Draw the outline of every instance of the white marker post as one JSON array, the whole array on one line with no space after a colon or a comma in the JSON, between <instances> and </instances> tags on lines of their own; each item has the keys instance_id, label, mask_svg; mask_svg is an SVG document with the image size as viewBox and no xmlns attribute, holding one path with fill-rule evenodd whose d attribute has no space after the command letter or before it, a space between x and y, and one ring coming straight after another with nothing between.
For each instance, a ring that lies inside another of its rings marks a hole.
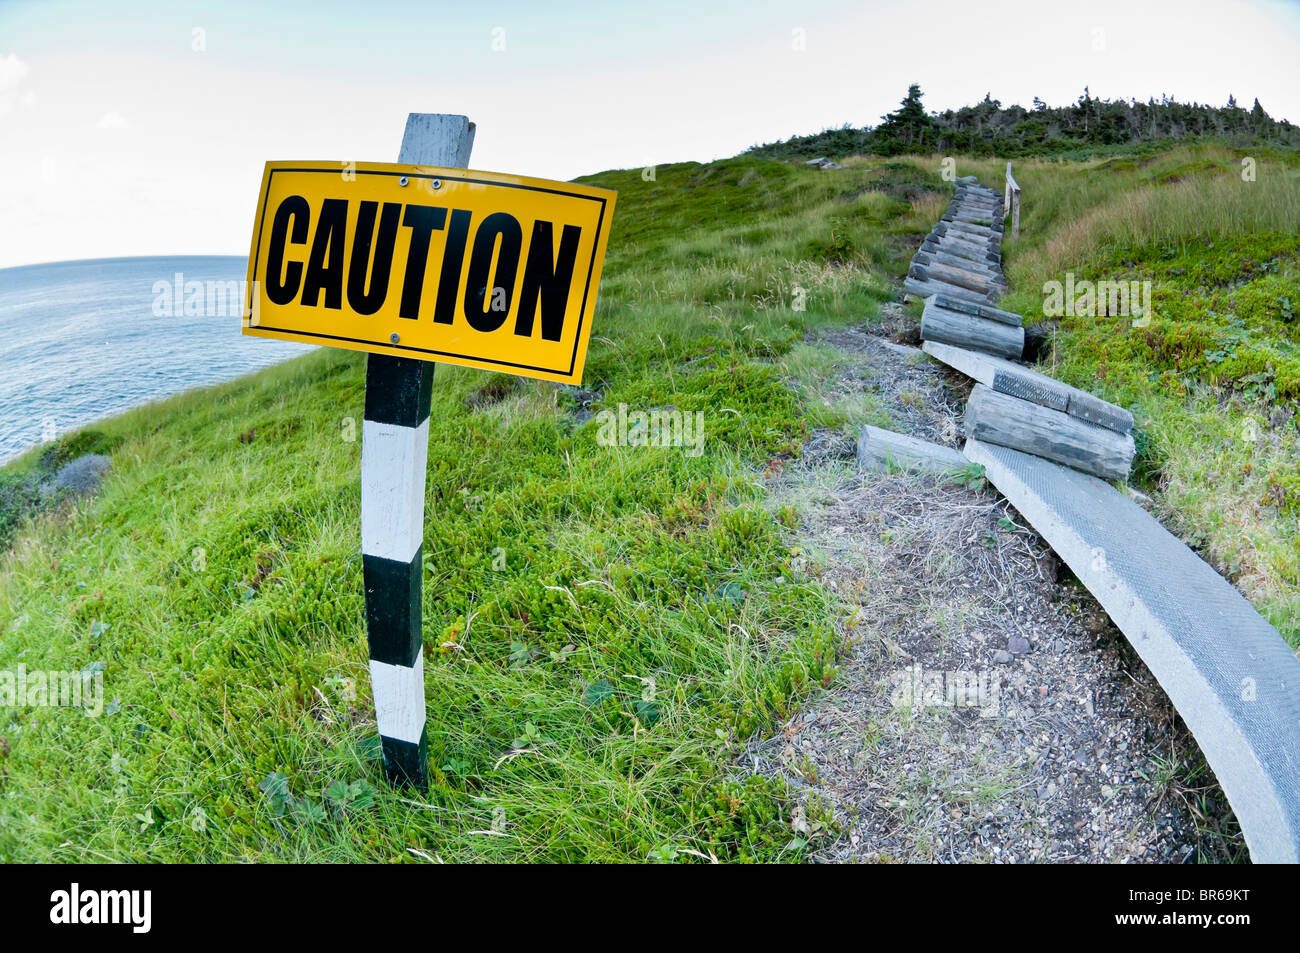
<instances>
[{"instance_id":1,"label":"white marker post","mask_svg":"<svg viewBox=\"0 0 1300 953\"><path fill-rule=\"evenodd\" d=\"M367 366L361 471L361 529L366 619L373 693L385 772L390 781L426 790L428 779L422 624L422 550L425 486L433 361L370 353ZM409 114L398 163L467 169L476 127L464 115Z\"/></svg>"}]
</instances>

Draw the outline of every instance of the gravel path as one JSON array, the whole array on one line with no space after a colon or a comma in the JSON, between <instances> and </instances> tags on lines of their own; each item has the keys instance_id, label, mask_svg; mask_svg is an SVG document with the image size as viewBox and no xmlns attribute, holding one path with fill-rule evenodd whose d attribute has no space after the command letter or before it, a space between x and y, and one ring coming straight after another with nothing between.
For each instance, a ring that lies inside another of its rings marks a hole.
<instances>
[{"instance_id":1,"label":"gravel path","mask_svg":"<svg viewBox=\"0 0 1300 953\"><path fill-rule=\"evenodd\" d=\"M811 439L801 460L771 481L773 505L794 503L803 516L799 540L807 572L840 595L845 609L840 625L849 646L837 680L772 738L749 745L744 768L782 777L804 798L799 825L832 812L837 836L817 854L820 861L1170 862L1241 860L1245 848L1224 799L1193 740L1158 685L1099 606L1009 504L988 485L856 472L851 440L824 432ZM959 412L968 385L930 361L899 349L879 333L906 340L906 318L891 308L882 327L837 330L818 338L844 352L843 372L826 386L831 404L864 388L879 396L899 431L960 447Z\"/></svg>"}]
</instances>

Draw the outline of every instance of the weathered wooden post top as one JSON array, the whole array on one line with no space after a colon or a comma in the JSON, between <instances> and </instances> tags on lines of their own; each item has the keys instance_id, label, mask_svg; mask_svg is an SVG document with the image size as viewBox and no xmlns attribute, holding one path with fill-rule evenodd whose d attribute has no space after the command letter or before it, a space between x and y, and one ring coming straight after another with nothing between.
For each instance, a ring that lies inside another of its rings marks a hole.
<instances>
[{"instance_id":1,"label":"weathered wooden post top","mask_svg":"<svg viewBox=\"0 0 1300 953\"><path fill-rule=\"evenodd\" d=\"M395 782L427 787L427 742L422 639L422 544L429 418L435 361L569 383L580 383L616 193L602 188L467 170L476 127L464 115L410 114L396 164L341 162L267 162L262 182L250 251L243 334L368 351L361 468L361 541L370 673L386 775Z\"/></svg>"},{"instance_id":2,"label":"weathered wooden post top","mask_svg":"<svg viewBox=\"0 0 1300 953\"><path fill-rule=\"evenodd\" d=\"M1004 215L1009 212L1012 217L1012 237L1017 239L1019 232L1020 208L1021 190L1012 173L1012 162L1007 161L1004 197Z\"/></svg>"}]
</instances>

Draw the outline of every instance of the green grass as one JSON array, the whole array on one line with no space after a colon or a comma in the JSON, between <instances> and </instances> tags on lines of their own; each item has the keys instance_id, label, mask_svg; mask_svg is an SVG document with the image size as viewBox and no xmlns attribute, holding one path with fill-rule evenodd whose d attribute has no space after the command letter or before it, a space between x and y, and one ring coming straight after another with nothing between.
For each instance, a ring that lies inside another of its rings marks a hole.
<instances>
[{"instance_id":1,"label":"green grass","mask_svg":"<svg viewBox=\"0 0 1300 953\"><path fill-rule=\"evenodd\" d=\"M112 447L113 470L97 497L25 518L0 564L0 669L83 670L102 662L108 709L98 720L73 709L0 708L0 859L29 861L440 860L798 860L810 845L792 830L790 793L736 765L741 743L786 718L806 694L834 676L833 605L827 593L791 566L786 530L764 502L763 473L768 462L795 454L810 428L806 399L783 383L780 362L813 326L868 319L893 292L883 268L904 269L906 235L925 227L895 192L927 178L906 167L826 173L766 160L661 166L650 183L637 170L590 177L621 192L584 383L601 394L595 408L675 406L705 412L705 452L598 445L596 421L578 424L570 389L441 366L435 377L426 499L424 617L432 786L427 797L387 788L380 777L367 672L359 548L359 471L364 357L323 350L249 378L146 407L96 426L96 446ZM36 451L4 471L20 481L41 469ZM818 406L815 423L836 423Z\"/></svg>"}]
</instances>

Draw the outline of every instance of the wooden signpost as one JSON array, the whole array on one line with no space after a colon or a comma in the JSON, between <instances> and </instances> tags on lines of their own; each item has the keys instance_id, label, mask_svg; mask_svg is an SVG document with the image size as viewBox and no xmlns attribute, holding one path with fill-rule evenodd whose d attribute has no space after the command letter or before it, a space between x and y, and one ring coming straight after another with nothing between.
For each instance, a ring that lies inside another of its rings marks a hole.
<instances>
[{"instance_id":1,"label":"wooden signpost","mask_svg":"<svg viewBox=\"0 0 1300 953\"><path fill-rule=\"evenodd\" d=\"M580 383L616 194L609 190L517 176L466 171L476 128L464 115L410 114L397 163L271 162L265 167L250 252L243 334L368 351L361 476L361 538L370 670L385 772L392 782L427 788L422 619L422 547L426 464L434 361L570 383Z\"/></svg>"}]
</instances>

